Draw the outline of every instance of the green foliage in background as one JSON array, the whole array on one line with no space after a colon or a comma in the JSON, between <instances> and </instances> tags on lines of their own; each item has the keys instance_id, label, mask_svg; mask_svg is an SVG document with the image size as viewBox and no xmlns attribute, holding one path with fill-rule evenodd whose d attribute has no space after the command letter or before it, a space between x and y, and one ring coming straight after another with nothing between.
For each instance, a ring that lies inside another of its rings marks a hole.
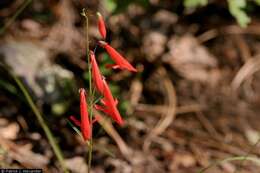
<instances>
[{"instance_id":1,"label":"green foliage in background","mask_svg":"<svg viewBox=\"0 0 260 173\"><path fill-rule=\"evenodd\" d=\"M246 12L246 10L248 6L249 1L254 3L255 5L259 5L260 7L260 0L225 0L227 1L228 9L233 17L235 18L238 23L241 27L245 27L251 22L250 18ZM148 1L150 0L105 0L105 5L110 12L115 13L121 12L125 10L128 6L128 5L133 3L138 4L146 8L149 7L150 2ZM193 8L202 7L200 6L205 6L208 4L209 0L182 0L183 4L186 9ZM217 0L215 1L218 2Z\"/></svg>"},{"instance_id":2,"label":"green foliage in background","mask_svg":"<svg viewBox=\"0 0 260 173\"><path fill-rule=\"evenodd\" d=\"M149 0L107 0L105 1L107 9L111 12L114 13L116 13L124 11L128 6L128 5L133 3L138 4L142 6L147 7L149 4Z\"/></svg>"},{"instance_id":3,"label":"green foliage in background","mask_svg":"<svg viewBox=\"0 0 260 173\"><path fill-rule=\"evenodd\" d=\"M186 8L190 8L199 6L203 6L207 5L208 1L209 0L184 0L184 5Z\"/></svg>"},{"instance_id":4,"label":"green foliage in background","mask_svg":"<svg viewBox=\"0 0 260 173\"><path fill-rule=\"evenodd\" d=\"M246 0L228 0L229 10L231 14L235 17L240 26L245 27L247 26L250 21L250 18L249 17L243 9L245 9L247 4Z\"/></svg>"},{"instance_id":5,"label":"green foliage in background","mask_svg":"<svg viewBox=\"0 0 260 173\"><path fill-rule=\"evenodd\" d=\"M258 5L260 5L260 0L255 0L255 3Z\"/></svg>"},{"instance_id":6,"label":"green foliage in background","mask_svg":"<svg viewBox=\"0 0 260 173\"><path fill-rule=\"evenodd\" d=\"M250 22L251 21L249 16L247 14L245 10L247 6L248 1L244 0L227 0L229 10L231 14L231 15L235 17L238 23L241 27L246 27ZM184 4L185 8L195 8L200 6L204 6L208 4L208 0L184 0ZM260 5L260 0L255 0L253 1L257 4L255 5Z\"/></svg>"}]
</instances>

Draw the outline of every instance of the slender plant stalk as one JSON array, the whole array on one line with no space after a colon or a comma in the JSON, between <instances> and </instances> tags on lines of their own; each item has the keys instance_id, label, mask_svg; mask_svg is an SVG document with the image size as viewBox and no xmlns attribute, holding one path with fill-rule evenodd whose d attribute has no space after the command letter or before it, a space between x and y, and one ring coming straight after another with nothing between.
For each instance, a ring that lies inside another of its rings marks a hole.
<instances>
[{"instance_id":1,"label":"slender plant stalk","mask_svg":"<svg viewBox=\"0 0 260 173\"><path fill-rule=\"evenodd\" d=\"M241 168L245 160L247 160L247 156L248 158L250 154L253 150L259 143L260 142L260 138L258 138L258 139L250 149L244 157L243 155L244 159L242 161L241 159L241 164L239 165L237 169L235 169L233 173L234 173L238 172Z\"/></svg>"},{"instance_id":2,"label":"slender plant stalk","mask_svg":"<svg viewBox=\"0 0 260 173\"><path fill-rule=\"evenodd\" d=\"M88 15L86 9L83 9L82 12L82 16L86 17L85 18L85 29L86 35L85 33L86 45L86 57L88 65L88 79L89 87L88 91L89 95L88 99L89 101L89 113L90 123L92 127L93 114L94 96L94 89L92 85L91 72L90 56L89 53L89 26ZM88 152L88 173L90 173L91 169L92 156L93 146L93 139L91 135L91 137L88 144L87 142Z\"/></svg>"},{"instance_id":3,"label":"slender plant stalk","mask_svg":"<svg viewBox=\"0 0 260 173\"><path fill-rule=\"evenodd\" d=\"M33 101L33 100L26 88L17 76L11 72L10 73L11 75L24 95L29 105L33 111L40 125L44 131L55 154L62 168L63 172L68 173L68 171L65 165L64 158L59 146L56 142L54 137L48 126L44 120L42 115L37 107Z\"/></svg>"},{"instance_id":4,"label":"slender plant stalk","mask_svg":"<svg viewBox=\"0 0 260 173\"><path fill-rule=\"evenodd\" d=\"M246 160L251 161L258 165L259 167L260 165L260 159L255 157L249 157L249 156L245 158L244 156L238 156L236 157L232 157L228 158L215 162L204 168L199 171L198 173L205 173L206 171L214 166L218 166L217 165L232 161L241 161Z\"/></svg>"},{"instance_id":5,"label":"slender plant stalk","mask_svg":"<svg viewBox=\"0 0 260 173\"><path fill-rule=\"evenodd\" d=\"M0 34L3 34L5 31L14 21L23 11L32 1L33 0L25 0L23 4L21 6L15 13L7 22L1 29L0 27Z\"/></svg>"}]
</instances>

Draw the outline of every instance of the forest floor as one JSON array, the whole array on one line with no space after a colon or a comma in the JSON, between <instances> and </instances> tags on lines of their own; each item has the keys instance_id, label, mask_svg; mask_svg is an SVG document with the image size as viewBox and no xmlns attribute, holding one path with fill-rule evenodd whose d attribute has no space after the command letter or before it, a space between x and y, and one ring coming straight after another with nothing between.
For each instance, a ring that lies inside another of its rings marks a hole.
<instances>
[{"instance_id":1,"label":"forest floor","mask_svg":"<svg viewBox=\"0 0 260 173\"><path fill-rule=\"evenodd\" d=\"M194 11L187 11L170 1L156 1L147 8L131 4L122 12L112 15L100 4L93 2L63 0L44 3L40 1L33 2L21 13L0 38L0 60L12 67L14 72L25 82L49 125L60 145L66 160L66 164L72 172L85 173L87 168L85 161L86 149L84 143L67 122L69 115L79 114L78 88L84 84L86 77L85 47L83 19L80 15L82 7L88 7L93 14L98 10L105 16L108 30L108 42L123 53L138 69L137 75L117 70L114 74L104 68L104 62L108 60L101 49L97 49L98 59L108 80L113 81L111 85L113 91L119 99L121 112L126 122L126 126L120 127L115 124L104 130L98 124L94 130L94 147L92 171L96 173L112 172L119 173L162 173L166 172L179 173L194 173L210 165L213 167L203 172L218 173L260 173L260 134L260 67L260 25L259 16L253 14L251 24L246 28L240 28L222 3L214 3ZM58 163L44 134L31 110L14 82L4 69L0 69L0 168L42 168L46 172L60 172ZM6 18L14 14L23 1L17 0L3 5L0 9L0 18ZM99 37L94 14L90 19L89 32L91 49ZM237 161L226 161L230 157Z\"/></svg>"}]
</instances>

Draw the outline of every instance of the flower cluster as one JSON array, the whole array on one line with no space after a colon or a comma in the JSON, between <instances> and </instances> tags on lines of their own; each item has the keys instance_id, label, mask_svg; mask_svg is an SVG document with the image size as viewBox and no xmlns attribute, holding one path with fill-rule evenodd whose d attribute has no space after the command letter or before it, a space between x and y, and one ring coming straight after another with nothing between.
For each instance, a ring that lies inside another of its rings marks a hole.
<instances>
[{"instance_id":1,"label":"flower cluster","mask_svg":"<svg viewBox=\"0 0 260 173\"><path fill-rule=\"evenodd\" d=\"M97 110L101 111L111 117L114 121L120 125L125 124L117 108L118 100L114 98L107 83L105 79L101 73L95 57L95 53L93 51L89 51L89 56L91 68L92 79L94 83L95 88L98 93L104 97L100 101L101 104L96 104L92 106ZM89 116L88 107L86 97L86 92L82 87L79 91L80 95L80 111L81 121L77 120L74 116L69 117L76 125L80 127L82 135L85 140L90 140L92 133L92 126L94 122L98 121L98 116L95 116L95 119L92 121ZM103 48L104 48L115 64L109 64L105 67L116 69L127 70L131 72L137 72L137 70L118 52L105 41L98 41L98 45ZM106 30L105 23L101 14L97 12L98 22L98 26L99 32L103 40L107 39L106 38Z\"/></svg>"}]
</instances>

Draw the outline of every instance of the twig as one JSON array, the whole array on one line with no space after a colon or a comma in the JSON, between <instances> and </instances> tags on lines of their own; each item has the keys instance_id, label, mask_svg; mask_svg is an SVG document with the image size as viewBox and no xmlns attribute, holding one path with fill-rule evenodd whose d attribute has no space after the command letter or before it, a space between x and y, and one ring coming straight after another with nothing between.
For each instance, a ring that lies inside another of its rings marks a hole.
<instances>
[{"instance_id":1,"label":"twig","mask_svg":"<svg viewBox=\"0 0 260 173\"><path fill-rule=\"evenodd\" d=\"M235 36L234 34L234 41L238 48L240 53L241 53L241 55L243 62L246 62L247 61L252 57L251 54L250 50L244 38L243 39L243 35L236 34Z\"/></svg>"},{"instance_id":2,"label":"twig","mask_svg":"<svg viewBox=\"0 0 260 173\"><path fill-rule=\"evenodd\" d=\"M250 154L253 150L259 143L260 141L260 137L250 149L246 155L244 156L242 157L245 157L241 160L241 164L237 167L239 168L235 169L234 173L238 172L245 160L247 160L247 158L248 158Z\"/></svg>"},{"instance_id":3,"label":"twig","mask_svg":"<svg viewBox=\"0 0 260 173\"><path fill-rule=\"evenodd\" d=\"M221 135L220 135L211 123L204 115L201 111L199 111L195 113L197 114L196 115L198 119L204 127L211 135L212 137L217 139L220 140L222 139Z\"/></svg>"},{"instance_id":4,"label":"twig","mask_svg":"<svg viewBox=\"0 0 260 173\"><path fill-rule=\"evenodd\" d=\"M258 24L254 25L251 25L246 28L242 28L236 25L231 25L222 27L219 29L211 29L203 33L197 37L199 41L201 44L206 42L217 37L221 35L226 35L241 34L245 34L260 35L260 25Z\"/></svg>"},{"instance_id":5,"label":"twig","mask_svg":"<svg viewBox=\"0 0 260 173\"><path fill-rule=\"evenodd\" d=\"M98 122L103 128L111 138L115 141L118 146L120 151L125 158L130 161L131 161L130 154L131 156L132 151L130 147L128 147L128 146L118 133L113 126L111 122L107 119L103 118L103 116L101 116L99 112L96 111L95 114L98 114L100 118Z\"/></svg>"},{"instance_id":6,"label":"twig","mask_svg":"<svg viewBox=\"0 0 260 173\"><path fill-rule=\"evenodd\" d=\"M236 91L245 79L251 76L256 72L260 70L260 54L259 54L254 57L255 58L250 58L239 70L233 80L231 84L233 90Z\"/></svg>"},{"instance_id":7,"label":"twig","mask_svg":"<svg viewBox=\"0 0 260 173\"><path fill-rule=\"evenodd\" d=\"M245 159L244 156L238 156L236 157L232 157L228 158L218 161L215 162L211 164L207 167L203 168L202 170L198 171L198 173L202 173L206 171L211 168L211 167L216 166L220 164L221 164L232 161L238 161L243 160ZM254 162L259 166L260 166L260 159L255 157L247 157L246 160L248 160Z\"/></svg>"},{"instance_id":8,"label":"twig","mask_svg":"<svg viewBox=\"0 0 260 173\"><path fill-rule=\"evenodd\" d=\"M166 71L164 68L160 68L158 71L159 76L160 74L160 79L163 78L162 81L163 84L165 88L165 95L167 96L167 100L164 101L168 104L168 108L164 115L157 124L151 131L148 135L144 142L143 147L143 149L147 152L152 140L154 137L159 135L164 132L167 127L172 123L175 117L177 101L177 97L176 94L175 89L171 81L167 75Z\"/></svg>"},{"instance_id":9,"label":"twig","mask_svg":"<svg viewBox=\"0 0 260 173\"><path fill-rule=\"evenodd\" d=\"M135 111L138 111L157 114L165 114L167 110L168 106L162 105L158 105L146 104L138 103L135 107ZM186 105L177 107L176 110L176 114L182 114L196 112L200 111L204 108L198 104L192 104L190 105Z\"/></svg>"},{"instance_id":10,"label":"twig","mask_svg":"<svg viewBox=\"0 0 260 173\"><path fill-rule=\"evenodd\" d=\"M9 26L10 28L10 26L14 21L23 11L32 1L33 0L25 0L24 4L21 5L21 6L16 12L7 22L0 30L0 35L4 33Z\"/></svg>"}]
</instances>

